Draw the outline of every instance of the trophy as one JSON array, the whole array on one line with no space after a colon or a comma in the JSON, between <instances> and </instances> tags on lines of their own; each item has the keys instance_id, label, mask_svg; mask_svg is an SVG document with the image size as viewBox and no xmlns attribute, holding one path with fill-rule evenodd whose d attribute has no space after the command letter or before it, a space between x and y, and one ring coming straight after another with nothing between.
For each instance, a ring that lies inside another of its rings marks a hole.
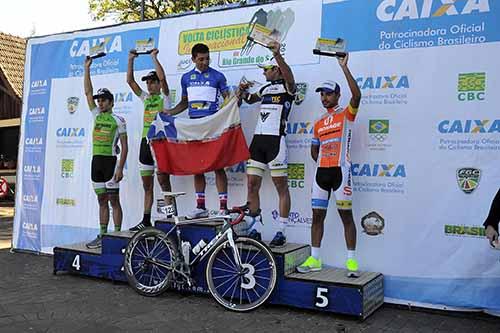
<instances>
[{"instance_id":1,"label":"trophy","mask_svg":"<svg viewBox=\"0 0 500 333\"><path fill-rule=\"evenodd\" d=\"M313 54L334 57L342 58L346 56L346 42L343 38L332 39L318 38L317 41L316 46L313 50Z\"/></svg>"},{"instance_id":2,"label":"trophy","mask_svg":"<svg viewBox=\"0 0 500 333\"><path fill-rule=\"evenodd\" d=\"M244 76L242 76L240 80L239 84L244 86L249 87L257 86L257 87L262 85L263 84L259 82L254 80L249 80Z\"/></svg>"},{"instance_id":3,"label":"trophy","mask_svg":"<svg viewBox=\"0 0 500 333\"><path fill-rule=\"evenodd\" d=\"M93 59L97 59L98 58L103 57L106 55L105 42L102 42L98 44L97 45L90 48L90 52L89 57Z\"/></svg>"},{"instance_id":4,"label":"trophy","mask_svg":"<svg viewBox=\"0 0 500 333\"><path fill-rule=\"evenodd\" d=\"M264 26L259 24L255 24L251 32L247 37L248 40L255 43L267 48L270 42L278 42L279 37L280 33L274 29L272 30Z\"/></svg>"},{"instance_id":5,"label":"trophy","mask_svg":"<svg viewBox=\"0 0 500 333\"><path fill-rule=\"evenodd\" d=\"M137 40L136 43L135 50L135 54L140 55L150 54L153 50L155 47L155 41L154 39L150 37L150 38L143 40Z\"/></svg>"}]
</instances>

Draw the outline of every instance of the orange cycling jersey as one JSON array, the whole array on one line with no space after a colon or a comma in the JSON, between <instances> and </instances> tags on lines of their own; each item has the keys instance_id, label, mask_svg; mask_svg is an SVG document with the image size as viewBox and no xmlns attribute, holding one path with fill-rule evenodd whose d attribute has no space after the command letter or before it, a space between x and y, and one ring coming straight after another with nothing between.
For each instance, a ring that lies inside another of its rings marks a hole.
<instances>
[{"instance_id":1,"label":"orange cycling jersey","mask_svg":"<svg viewBox=\"0 0 500 333\"><path fill-rule=\"evenodd\" d=\"M356 114L358 110L354 108L350 105L343 110L338 105L334 108L329 108L325 114L320 119L315 122L314 129L314 135L312 141L312 145L319 145L318 167L326 168L342 166L350 163L350 149L352 133L352 125L355 119Z\"/></svg>"}]
</instances>

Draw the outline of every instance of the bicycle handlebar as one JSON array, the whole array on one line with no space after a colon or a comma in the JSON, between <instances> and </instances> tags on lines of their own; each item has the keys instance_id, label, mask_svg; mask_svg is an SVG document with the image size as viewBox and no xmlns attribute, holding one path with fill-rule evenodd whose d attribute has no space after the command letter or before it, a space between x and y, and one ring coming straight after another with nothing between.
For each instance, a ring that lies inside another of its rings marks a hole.
<instances>
[{"instance_id":1,"label":"bicycle handlebar","mask_svg":"<svg viewBox=\"0 0 500 333\"><path fill-rule=\"evenodd\" d=\"M248 204L245 205L237 207L232 207L234 208L230 209L228 213L230 214L234 213L238 213L239 215L238 217L230 222L228 223L233 226L239 224L243 219L249 212L249 209Z\"/></svg>"}]
</instances>

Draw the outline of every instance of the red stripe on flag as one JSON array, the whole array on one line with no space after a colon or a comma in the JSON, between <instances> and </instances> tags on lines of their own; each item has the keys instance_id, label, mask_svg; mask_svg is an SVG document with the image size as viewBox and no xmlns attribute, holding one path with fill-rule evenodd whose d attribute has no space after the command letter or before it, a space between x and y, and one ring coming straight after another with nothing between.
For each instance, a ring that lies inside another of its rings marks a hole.
<instances>
[{"instance_id":1,"label":"red stripe on flag","mask_svg":"<svg viewBox=\"0 0 500 333\"><path fill-rule=\"evenodd\" d=\"M159 172L167 173L173 175L195 175L217 170L234 165L238 163L249 159L249 154L248 147L240 125L225 132L217 139L208 141L170 142L167 140L153 140L151 144L153 148Z\"/></svg>"}]
</instances>

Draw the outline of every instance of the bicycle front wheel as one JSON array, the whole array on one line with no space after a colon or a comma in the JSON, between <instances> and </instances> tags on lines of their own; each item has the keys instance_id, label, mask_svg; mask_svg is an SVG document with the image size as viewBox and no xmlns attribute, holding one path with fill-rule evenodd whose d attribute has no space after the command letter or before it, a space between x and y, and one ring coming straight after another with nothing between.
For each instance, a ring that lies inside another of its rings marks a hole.
<instances>
[{"instance_id":1,"label":"bicycle front wheel","mask_svg":"<svg viewBox=\"0 0 500 333\"><path fill-rule=\"evenodd\" d=\"M165 233L155 228L150 227L140 231L133 236L128 245L125 252L124 266L126 275L129 283L135 291L144 296L156 296L162 293L169 287L171 280L171 266L175 259L176 252L174 243Z\"/></svg>"},{"instance_id":2,"label":"bicycle front wheel","mask_svg":"<svg viewBox=\"0 0 500 333\"><path fill-rule=\"evenodd\" d=\"M244 237L240 237L234 241L241 260L241 267L236 262L232 248L227 240L215 248L208 261L206 271L206 279L210 292L217 302L229 310L243 312L252 310L263 304L270 296L275 286L277 274L275 259L269 248L260 242L250 238Z\"/></svg>"}]
</instances>

